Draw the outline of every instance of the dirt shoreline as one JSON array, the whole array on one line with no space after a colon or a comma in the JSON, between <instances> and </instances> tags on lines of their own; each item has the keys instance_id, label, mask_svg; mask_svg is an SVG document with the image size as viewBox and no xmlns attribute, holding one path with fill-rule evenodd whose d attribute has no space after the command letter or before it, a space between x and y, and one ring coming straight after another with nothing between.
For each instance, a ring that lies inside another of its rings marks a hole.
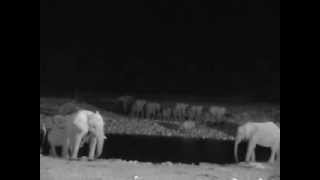
<instances>
[{"instance_id":1,"label":"dirt shoreline","mask_svg":"<svg viewBox=\"0 0 320 180\"><path fill-rule=\"evenodd\" d=\"M278 176L280 173L280 166L275 165L273 166L266 164L260 164L261 167L247 166L239 164L224 165L224 166L215 164L203 163L199 165L179 164L175 164L168 162L159 164L145 163L134 161L125 161L118 159L99 160L91 162L85 161L68 161L61 159L56 159L49 157L40 157L40 179L43 180L234 180L233 178L240 180L260 180L258 179L268 180L273 176Z\"/></svg>"}]
</instances>

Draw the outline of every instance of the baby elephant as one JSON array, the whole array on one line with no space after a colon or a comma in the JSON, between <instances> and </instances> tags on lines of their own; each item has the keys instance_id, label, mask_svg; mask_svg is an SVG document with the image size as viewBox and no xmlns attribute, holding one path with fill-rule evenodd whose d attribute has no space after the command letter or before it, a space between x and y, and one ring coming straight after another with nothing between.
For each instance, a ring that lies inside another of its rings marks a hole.
<instances>
[{"instance_id":1,"label":"baby elephant","mask_svg":"<svg viewBox=\"0 0 320 180\"><path fill-rule=\"evenodd\" d=\"M56 128L58 127L51 129L48 134L48 140L50 147L50 155L57 158L56 147L63 147L65 142L66 134L66 130L62 128ZM84 144L88 142L89 142L90 134L88 133L82 140L80 144L80 147L83 147ZM70 148L68 150L69 155L71 155L72 150L73 152L73 148L71 145Z\"/></svg>"}]
</instances>

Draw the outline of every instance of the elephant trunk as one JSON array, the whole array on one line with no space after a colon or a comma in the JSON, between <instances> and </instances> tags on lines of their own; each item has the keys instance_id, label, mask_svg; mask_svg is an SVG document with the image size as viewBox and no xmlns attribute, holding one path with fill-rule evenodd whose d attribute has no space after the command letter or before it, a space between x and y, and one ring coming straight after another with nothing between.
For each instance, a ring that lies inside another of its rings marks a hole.
<instances>
[{"instance_id":1,"label":"elephant trunk","mask_svg":"<svg viewBox=\"0 0 320 180\"><path fill-rule=\"evenodd\" d=\"M101 135L97 137L97 143L96 154L96 158L100 157L103 151L105 137L104 139L105 136L103 135Z\"/></svg>"},{"instance_id":2,"label":"elephant trunk","mask_svg":"<svg viewBox=\"0 0 320 180\"><path fill-rule=\"evenodd\" d=\"M235 141L234 148L234 153L235 161L238 162L239 162L238 157L238 146L241 140L242 139L237 136Z\"/></svg>"}]
</instances>

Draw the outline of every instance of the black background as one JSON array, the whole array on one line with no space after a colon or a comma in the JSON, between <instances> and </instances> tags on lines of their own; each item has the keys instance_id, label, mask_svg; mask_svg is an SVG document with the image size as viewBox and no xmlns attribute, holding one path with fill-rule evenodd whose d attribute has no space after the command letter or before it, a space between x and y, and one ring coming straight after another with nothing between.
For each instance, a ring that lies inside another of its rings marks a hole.
<instances>
[{"instance_id":1,"label":"black background","mask_svg":"<svg viewBox=\"0 0 320 180\"><path fill-rule=\"evenodd\" d=\"M78 91L121 93L159 93L222 96L252 96L280 100L280 1L252 0L196 1L151 0L143 1L83 1L41 0L40 5L40 93Z\"/></svg>"}]
</instances>

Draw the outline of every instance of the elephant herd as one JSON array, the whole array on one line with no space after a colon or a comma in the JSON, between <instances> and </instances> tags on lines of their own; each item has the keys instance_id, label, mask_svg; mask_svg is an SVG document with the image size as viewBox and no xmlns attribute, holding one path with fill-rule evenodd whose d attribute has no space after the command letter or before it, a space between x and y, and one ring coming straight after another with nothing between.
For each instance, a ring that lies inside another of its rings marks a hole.
<instances>
[{"instance_id":1,"label":"elephant herd","mask_svg":"<svg viewBox=\"0 0 320 180\"><path fill-rule=\"evenodd\" d=\"M99 112L94 112L86 110L81 110L65 116L58 115L51 117L45 117L42 115L40 115L40 132L44 138L47 137L48 142L50 146L50 153L52 156L56 156L55 147L62 147L62 156L67 159L76 160L78 157L79 148L85 144L85 143L89 143L89 152L88 159L93 160L101 155L106 137L104 131L104 122L103 118ZM42 146L44 141L42 139ZM41 146L40 148L40 154L41 152ZM52 119L45 119L50 118Z\"/></svg>"},{"instance_id":2,"label":"elephant herd","mask_svg":"<svg viewBox=\"0 0 320 180\"><path fill-rule=\"evenodd\" d=\"M104 120L101 114L97 111L95 112L81 109L68 115L45 116L40 114L40 136L46 137L50 146L50 153L52 156L56 156L55 147L62 147L62 157L73 160L77 159L79 150L85 143L89 143L89 150L88 159L93 160L101 155L106 137L104 130ZM266 121L264 122L247 122L238 126L234 146L234 156L236 161L238 161L238 145L244 140L248 141L248 146L245 161L250 162L250 161L255 162L255 149L256 145L265 146L263 147L271 148L271 154L269 160L270 164L280 157L280 126L270 121ZM134 100L129 96L118 98L118 101L122 102L123 112L130 116L142 118L172 118L176 120L181 120L187 118L194 119L203 118L205 112L202 106L193 106L182 103L178 103L173 106L166 105L153 102L148 102L145 100ZM222 107L210 107L208 112L215 118L221 118L226 114L226 109ZM42 145L44 141L40 139ZM40 148L40 155L41 153L41 146Z\"/></svg>"},{"instance_id":3,"label":"elephant herd","mask_svg":"<svg viewBox=\"0 0 320 180\"><path fill-rule=\"evenodd\" d=\"M122 96L117 99L117 103L120 105L122 113L131 117L138 118L142 118L162 120L169 120L182 121L186 120L203 121L212 120L217 121L221 121L227 113L227 109L225 107L215 106L211 106L195 105L184 103L161 103L149 101L142 99L136 99L131 96Z\"/></svg>"}]
</instances>

